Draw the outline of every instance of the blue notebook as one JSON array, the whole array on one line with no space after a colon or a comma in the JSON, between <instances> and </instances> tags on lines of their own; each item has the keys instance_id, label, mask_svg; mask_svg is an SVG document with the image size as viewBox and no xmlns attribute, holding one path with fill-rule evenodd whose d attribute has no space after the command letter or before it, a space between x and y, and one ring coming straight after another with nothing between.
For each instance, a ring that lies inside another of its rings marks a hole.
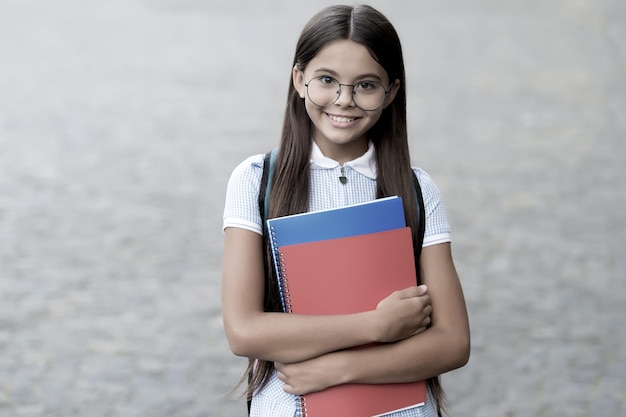
<instances>
[{"instance_id":1,"label":"blue notebook","mask_svg":"<svg viewBox=\"0 0 626 417\"><path fill-rule=\"evenodd\" d=\"M279 251L280 247L289 245L341 238L385 231L406 227L402 198L398 196L392 196L354 205L350 205L332 209L310 212L270 219L267 220L268 231L275 269L277 274L280 293L284 294L281 282Z\"/></svg>"},{"instance_id":2,"label":"blue notebook","mask_svg":"<svg viewBox=\"0 0 626 417\"><path fill-rule=\"evenodd\" d=\"M325 210L310 212L270 219L266 220L272 244L277 243L277 247L288 245L353 236L360 234L364 234L390 230L406 226L402 198L398 196L394 196L373 200L363 203Z\"/></svg>"}]
</instances>

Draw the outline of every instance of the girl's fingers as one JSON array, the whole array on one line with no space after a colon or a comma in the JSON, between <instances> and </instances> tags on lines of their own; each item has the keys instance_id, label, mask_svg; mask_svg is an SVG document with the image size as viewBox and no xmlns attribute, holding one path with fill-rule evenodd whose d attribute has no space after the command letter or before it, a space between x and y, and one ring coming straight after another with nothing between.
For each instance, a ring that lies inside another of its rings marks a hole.
<instances>
[{"instance_id":1,"label":"girl's fingers","mask_svg":"<svg viewBox=\"0 0 626 417\"><path fill-rule=\"evenodd\" d=\"M426 285L421 285L419 286L412 286L399 291L400 298L409 298L421 296L427 293L427 289Z\"/></svg>"}]
</instances>

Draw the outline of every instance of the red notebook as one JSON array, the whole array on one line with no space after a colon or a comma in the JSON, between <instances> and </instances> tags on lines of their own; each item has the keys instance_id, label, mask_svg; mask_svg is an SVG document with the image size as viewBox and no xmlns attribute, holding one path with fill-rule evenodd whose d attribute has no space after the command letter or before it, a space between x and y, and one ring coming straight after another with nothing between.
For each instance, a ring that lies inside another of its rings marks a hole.
<instances>
[{"instance_id":1,"label":"red notebook","mask_svg":"<svg viewBox=\"0 0 626 417\"><path fill-rule=\"evenodd\" d=\"M298 314L347 314L375 309L378 302L396 290L415 285L416 277L410 227L393 230L334 239L278 247L281 263L281 276L287 312ZM393 384L348 384L301 396L303 415L307 417L326 417L331 416L356 417L377 416L422 404L426 401L426 389L424 381L411 383Z\"/></svg>"}]
</instances>

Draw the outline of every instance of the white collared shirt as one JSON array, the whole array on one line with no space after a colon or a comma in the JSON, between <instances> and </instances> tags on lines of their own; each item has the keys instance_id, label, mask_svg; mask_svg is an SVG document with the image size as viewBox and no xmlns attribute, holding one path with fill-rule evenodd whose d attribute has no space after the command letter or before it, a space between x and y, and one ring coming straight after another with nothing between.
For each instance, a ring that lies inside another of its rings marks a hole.
<instances>
[{"instance_id":1,"label":"white collared shirt","mask_svg":"<svg viewBox=\"0 0 626 417\"><path fill-rule=\"evenodd\" d=\"M368 149L363 155L355 159L344 164L345 167L349 167L369 178L375 180L377 175L376 165L374 155L375 149L374 145L370 142ZM311 169L334 169L341 165L338 162L325 156L317 144L313 142L311 154Z\"/></svg>"}]
</instances>

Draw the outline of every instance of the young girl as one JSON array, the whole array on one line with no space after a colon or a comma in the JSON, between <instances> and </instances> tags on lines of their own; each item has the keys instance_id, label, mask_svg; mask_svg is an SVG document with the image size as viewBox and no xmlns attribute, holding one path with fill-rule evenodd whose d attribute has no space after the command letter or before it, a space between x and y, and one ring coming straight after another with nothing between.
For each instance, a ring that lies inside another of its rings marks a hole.
<instances>
[{"instance_id":1,"label":"young girl","mask_svg":"<svg viewBox=\"0 0 626 417\"><path fill-rule=\"evenodd\" d=\"M235 169L228 184L224 216L224 245L222 299L225 330L233 353L249 358L251 417L293 417L299 415L297 396L345 383L393 383L427 380L428 399L423 406L397 412L390 416L436 416L441 414L443 395L438 375L464 365L469 359L469 327L463 294L451 255L449 226L439 192L432 180L423 170L411 167L408 149L406 118L405 74L400 41L392 25L382 14L368 6L335 6L326 8L313 17L305 27L297 44L288 93L288 101L269 200L268 218L359 203L386 196L403 196L407 221L417 242L417 206L414 193L413 174L417 176L422 189L426 213L426 227L419 265L421 284L390 294L374 310L362 313L330 316L311 316L282 313L275 276L270 265L258 202L264 155L251 156ZM383 342L369 349L345 350L371 342Z\"/></svg>"}]
</instances>

